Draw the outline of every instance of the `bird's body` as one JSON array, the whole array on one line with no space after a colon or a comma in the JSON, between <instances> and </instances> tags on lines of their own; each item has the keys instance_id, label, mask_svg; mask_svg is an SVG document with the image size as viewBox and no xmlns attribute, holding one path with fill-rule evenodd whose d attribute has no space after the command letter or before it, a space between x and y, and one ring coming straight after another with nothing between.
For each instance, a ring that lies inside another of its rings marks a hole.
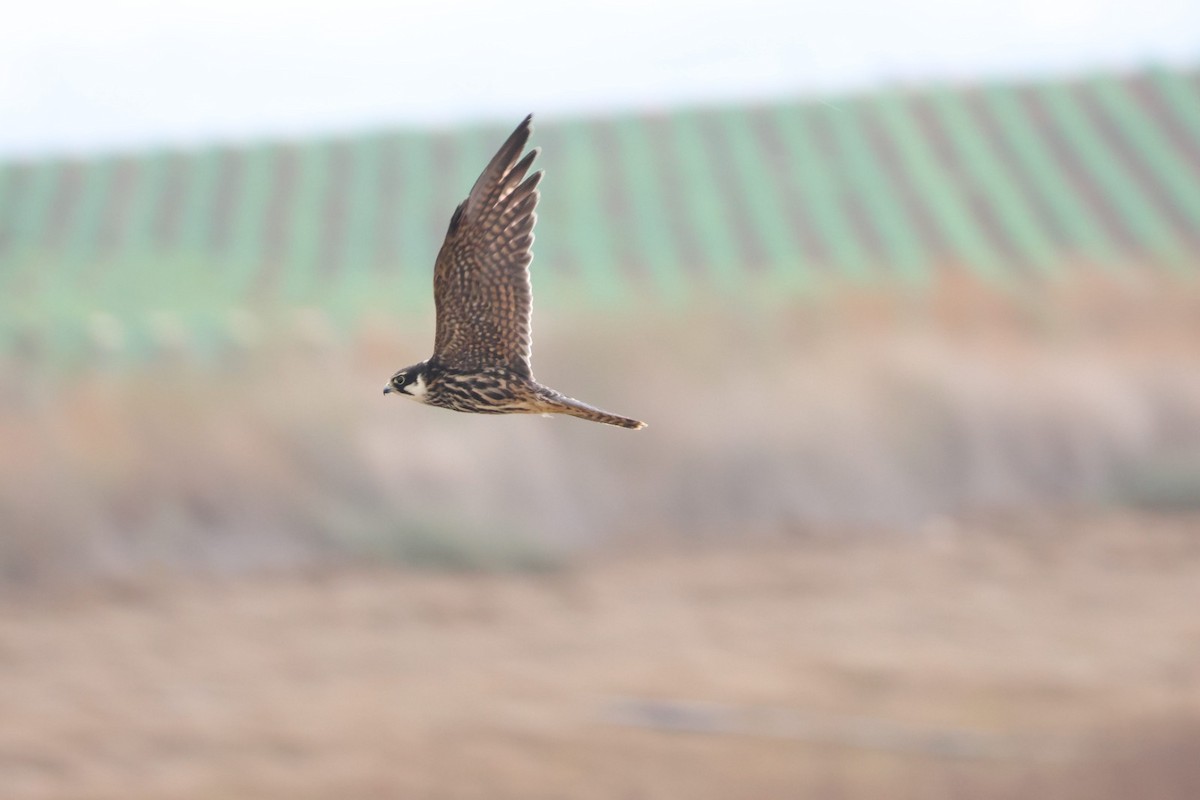
<instances>
[{"instance_id":1,"label":"bird's body","mask_svg":"<svg viewBox=\"0 0 1200 800\"><path fill-rule=\"evenodd\" d=\"M433 357L395 373L383 393L399 393L430 405L467 413L504 414L514 413L563 414L633 429L645 427L643 422L601 411L540 384L533 378L530 360L531 289L528 268L530 261L541 171L525 176L537 153L536 149L520 158L530 134L531 117L526 117L488 164L463 203L455 211L434 269L434 292L438 318Z\"/></svg>"}]
</instances>

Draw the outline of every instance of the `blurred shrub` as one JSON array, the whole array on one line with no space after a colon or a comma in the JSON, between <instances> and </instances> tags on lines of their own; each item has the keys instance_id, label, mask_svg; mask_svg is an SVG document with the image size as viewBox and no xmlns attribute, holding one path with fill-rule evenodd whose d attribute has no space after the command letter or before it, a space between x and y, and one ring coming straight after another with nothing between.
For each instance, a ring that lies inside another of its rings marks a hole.
<instances>
[{"instance_id":1,"label":"blurred shrub","mask_svg":"<svg viewBox=\"0 0 1200 800\"><path fill-rule=\"evenodd\" d=\"M908 528L948 513L1120 502L1157 508L1194 508L1200 483L1194 462L1170 460L1200 443L1200 382L1194 350L1200 295L1169 285L1147 295L1087 286L1080 293L1047 297L1031 312L1029 298L951 289L925 297L832 295L772 304L769 312L702 308L667 318L651 313L539 316L535 366L540 380L586 401L650 421L649 430L635 433L570 419L459 415L380 395L393 369L426 357L433 320L410 317L395 329L368 325L355 342L305 338L266 326L259 343L223 360L168 357L135 362L96 361L68 370L50 370L36 360L11 360L0 372L0 570L10 580L35 580L42 574L128 573L154 569L265 569L350 559L398 561L437 568L545 568L583 546L651 537L706 538L809 531L845 525Z\"/></svg>"}]
</instances>

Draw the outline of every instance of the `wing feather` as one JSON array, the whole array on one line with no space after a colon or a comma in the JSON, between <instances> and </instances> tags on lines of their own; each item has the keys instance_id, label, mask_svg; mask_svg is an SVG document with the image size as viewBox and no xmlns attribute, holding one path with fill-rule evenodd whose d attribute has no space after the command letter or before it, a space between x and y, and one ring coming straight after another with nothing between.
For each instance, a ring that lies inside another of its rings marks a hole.
<instances>
[{"instance_id":1,"label":"wing feather","mask_svg":"<svg viewBox=\"0 0 1200 800\"><path fill-rule=\"evenodd\" d=\"M438 321L433 354L444 363L461 368L504 366L532 377L530 365L531 327L531 290L528 266L531 262L541 170L526 176L538 152L537 148L520 158L531 133L530 115L511 134L477 179L466 200L456 209L434 268L434 293Z\"/></svg>"}]
</instances>

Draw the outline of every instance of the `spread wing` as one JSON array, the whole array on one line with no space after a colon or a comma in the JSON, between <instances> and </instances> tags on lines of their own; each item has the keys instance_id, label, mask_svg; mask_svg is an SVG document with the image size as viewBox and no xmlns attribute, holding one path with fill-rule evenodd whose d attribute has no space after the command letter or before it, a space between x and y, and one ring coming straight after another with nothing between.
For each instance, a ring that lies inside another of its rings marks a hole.
<instances>
[{"instance_id":1,"label":"spread wing","mask_svg":"<svg viewBox=\"0 0 1200 800\"><path fill-rule=\"evenodd\" d=\"M531 377L530 358L531 334L531 292L529 272L541 170L525 177L539 150L535 150L520 158L530 135L531 114L516 128L480 175L466 199L455 211L434 268L434 291L437 319L434 355L448 365L459 367L505 366Z\"/></svg>"}]
</instances>

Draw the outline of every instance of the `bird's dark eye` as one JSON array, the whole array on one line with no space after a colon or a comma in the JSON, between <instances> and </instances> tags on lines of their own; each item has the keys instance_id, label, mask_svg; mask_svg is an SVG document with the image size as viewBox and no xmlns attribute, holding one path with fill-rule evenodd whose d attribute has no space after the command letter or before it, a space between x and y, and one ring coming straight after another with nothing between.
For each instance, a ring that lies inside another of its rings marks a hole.
<instances>
[{"instance_id":1,"label":"bird's dark eye","mask_svg":"<svg viewBox=\"0 0 1200 800\"><path fill-rule=\"evenodd\" d=\"M398 375L393 378L393 384L398 387L402 386L405 382L405 375Z\"/></svg>"}]
</instances>

